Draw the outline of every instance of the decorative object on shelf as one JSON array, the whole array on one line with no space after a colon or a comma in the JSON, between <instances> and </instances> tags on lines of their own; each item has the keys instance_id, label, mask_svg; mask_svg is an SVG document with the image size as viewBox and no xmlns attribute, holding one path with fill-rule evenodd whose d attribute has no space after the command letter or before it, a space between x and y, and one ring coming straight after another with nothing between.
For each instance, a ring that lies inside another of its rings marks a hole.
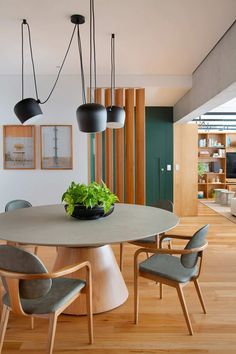
<instances>
[{"instance_id":1,"label":"decorative object on shelf","mask_svg":"<svg viewBox=\"0 0 236 354\"><path fill-rule=\"evenodd\" d=\"M41 169L53 169L51 170L71 169L73 168L72 149L72 125L40 125L41 149Z\"/></svg>"},{"instance_id":2,"label":"decorative object on shelf","mask_svg":"<svg viewBox=\"0 0 236 354\"><path fill-rule=\"evenodd\" d=\"M110 128L116 129L121 128L123 128L125 121L125 111L123 107L115 106L114 103L115 80L115 35L114 32L111 36L111 91L110 89L111 95L111 99L110 97L111 105L105 109L107 109L107 127Z\"/></svg>"},{"instance_id":3,"label":"decorative object on shelf","mask_svg":"<svg viewBox=\"0 0 236 354\"><path fill-rule=\"evenodd\" d=\"M79 129L80 131L88 133L101 132L106 129L107 115L106 108L102 105L97 103L93 103L92 90L93 78L94 80L94 89L96 90L97 83L96 82L96 42L95 33L96 35L95 26L95 17L94 0L90 0L90 85L89 89L90 95L90 103L86 103L85 87L84 74L82 54L82 48L79 29L79 25L77 26L78 30L77 32L78 36L78 43L80 60L82 83L82 92L83 104L78 107L76 112ZM94 70L93 75L91 74ZM76 18L76 15L73 16Z\"/></svg>"},{"instance_id":4,"label":"decorative object on shelf","mask_svg":"<svg viewBox=\"0 0 236 354\"><path fill-rule=\"evenodd\" d=\"M198 162L198 175L199 177L203 177L203 176L205 172L205 167L204 163L200 162Z\"/></svg>"},{"instance_id":5,"label":"decorative object on shelf","mask_svg":"<svg viewBox=\"0 0 236 354\"><path fill-rule=\"evenodd\" d=\"M200 150L199 153L199 157L204 157L202 158L209 157L210 155L209 151L205 150Z\"/></svg>"},{"instance_id":6,"label":"decorative object on shelf","mask_svg":"<svg viewBox=\"0 0 236 354\"><path fill-rule=\"evenodd\" d=\"M199 142L199 146L200 148L205 147L206 147L206 139L200 139Z\"/></svg>"},{"instance_id":7,"label":"decorative object on shelf","mask_svg":"<svg viewBox=\"0 0 236 354\"><path fill-rule=\"evenodd\" d=\"M10 125L3 127L3 148L4 154L3 158L4 164L4 169L35 169L35 126L28 126Z\"/></svg>"},{"instance_id":8,"label":"decorative object on shelf","mask_svg":"<svg viewBox=\"0 0 236 354\"><path fill-rule=\"evenodd\" d=\"M22 124L26 123L30 119L37 116L42 114L41 108L39 104L45 104L50 98L56 86L58 81L66 59L71 46L72 41L75 33L76 25L74 27L70 41L61 65L57 75L56 79L50 92L47 98L43 102L39 99L37 83L35 66L34 62L32 44L30 27L26 19L23 19L21 26L21 83L22 99L15 105L14 110L15 114ZM28 27L27 28L28 36L30 50L31 62L32 66L34 83L36 99L34 98L24 98L24 26Z\"/></svg>"},{"instance_id":9,"label":"decorative object on shelf","mask_svg":"<svg viewBox=\"0 0 236 354\"><path fill-rule=\"evenodd\" d=\"M95 182L90 183L89 185L81 184L77 184L73 181L66 191L62 196L62 202L66 202L65 208L68 215L80 219L97 219L101 217L110 215L114 209L114 205L118 200L117 196L110 191L103 181L102 181L101 185Z\"/></svg>"},{"instance_id":10,"label":"decorative object on shelf","mask_svg":"<svg viewBox=\"0 0 236 354\"><path fill-rule=\"evenodd\" d=\"M204 192L202 191L198 191L198 199L203 199L204 197Z\"/></svg>"}]
</instances>

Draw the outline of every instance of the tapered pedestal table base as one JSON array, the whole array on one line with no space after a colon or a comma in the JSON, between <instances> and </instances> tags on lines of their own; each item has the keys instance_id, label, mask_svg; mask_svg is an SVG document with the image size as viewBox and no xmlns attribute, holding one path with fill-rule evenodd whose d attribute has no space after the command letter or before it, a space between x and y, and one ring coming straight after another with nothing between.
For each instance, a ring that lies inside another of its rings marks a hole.
<instances>
[{"instance_id":1,"label":"tapered pedestal table base","mask_svg":"<svg viewBox=\"0 0 236 354\"><path fill-rule=\"evenodd\" d=\"M56 261L54 266L54 270L70 265L87 261L91 262L92 272L93 300L93 313L102 313L113 309L123 304L128 299L128 291L112 250L108 244L104 246L96 247L83 247L79 248L67 247L58 247L58 252ZM72 314L77 315L86 314L86 300L85 295L81 295L72 305L68 307L65 311L66 314ZM85 270L81 270L73 274L72 277L81 279L85 279Z\"/></svg>"}]
</instances>

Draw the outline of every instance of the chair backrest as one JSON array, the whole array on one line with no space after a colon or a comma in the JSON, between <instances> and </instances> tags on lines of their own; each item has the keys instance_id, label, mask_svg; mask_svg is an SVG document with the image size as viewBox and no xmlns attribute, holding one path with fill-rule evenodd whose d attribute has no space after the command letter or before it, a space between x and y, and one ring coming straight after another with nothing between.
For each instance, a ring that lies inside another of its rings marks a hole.
<instances>
[{"instance_id":1,"label":"chair backrest","mask_svg":"<svg viewBox=\"0 0 236 354\"><path fill-rule=\"evenodd\" d=\"M17 248L12 246L4 245L0 245L0 269L8 271L13 272L28 274L37 274L48 273L46 268L38 257L33 254L22 249ZM31 299L38 298L46 294L50 289L52 285L52 279L47 279L39 280L20 280L19 287L20 298ZM8 291L6 282L4 277L2 275L2 279L5 290Z\"/></svg>"},{"instance_id":2,"label":"chair backrest","mask_svg":"<svg viewBox=\"0 0 236 354\"><path fill-rule=\"evenodd\" d=\"M32 207L32 204L29 202L25 200L11 200L13 201L9 201L6 205L5 208L5 212L12 211L16 209Z\"/></svg>"},{"instance_id":3,"label":"chair backrest","mask_svg":"<svg viewBox=\"0 0 236 354\"><path fill-rule=\"evenodd\" d=\"M209 225L206 225L200 229L196 232L195 233L185 247L185 249L189 250L203 246L205 243L205 238L208 232L208 229ZM197 264L199 255L201 253L197 252L195 253L183 255L181 257L181 261L182 265L186 268L192 268Z\"/></svg>"},{"instance_id":4,"label":"chair backrest","mask_svg":"<svg viewBox=\"0 0 236 354\"><path fill-rule=\"evenodd\" d=\"M173 212L173 203L169 200L159 200L152 206L168 211Z\"/></svg>"}]
</instances>

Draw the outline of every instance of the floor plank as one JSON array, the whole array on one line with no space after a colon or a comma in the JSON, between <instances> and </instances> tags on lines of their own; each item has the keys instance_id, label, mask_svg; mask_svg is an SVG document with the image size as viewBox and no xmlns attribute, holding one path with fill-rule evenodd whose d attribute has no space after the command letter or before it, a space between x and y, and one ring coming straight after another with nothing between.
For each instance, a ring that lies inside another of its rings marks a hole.
<instances>
[{"instance_id":1,"label":"floor plank","mask_svg":"<svg viewBox=\"0 0 236 354\"><path fill-rule=\"evenodd\" d=\"M103 354L160 353L173 353L177 354L194 353L231 354L236 353L236 233L236 225L200 203L198 217L184 217L173 233L191 234L206 223L210 225L208 238L209 246L205 254L202 274L200 279L200 283L207 308L207 316L202 313L193 285L183 288L192 323L195 333L193 337L189 336L175 289L164 287L164 299L159 301L158 292L158 285L145 279L141 279L140 304L140 320L139 325L133 325L133 254L137 247L127 244L125 248L124 275L130 294L128 301L123 305L112 311L94 316L95 343L91 346L88 341L86 317L68 316L64 315L60 316L56 334L54 354L69 353ZM36 319L34 331L30 330L30 324L28 319L11 315L3 349L3 354L30 353L37 354L45 353L48 327L47 321L42 319ZM55 249L40 247L39 256L51 269L55 255ZM118 259L118 246L114 246L114 250Z\"/></svg>"}]
</instances>

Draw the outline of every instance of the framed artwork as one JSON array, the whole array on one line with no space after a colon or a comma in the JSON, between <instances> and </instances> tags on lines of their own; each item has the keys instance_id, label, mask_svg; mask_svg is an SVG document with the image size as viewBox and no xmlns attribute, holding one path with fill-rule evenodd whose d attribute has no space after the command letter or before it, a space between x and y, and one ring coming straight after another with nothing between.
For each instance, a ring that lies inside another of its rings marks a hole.
<instances>
[{"instance_id":1,"label":"framed artwork","mask_svg":"<svg viewBox=\"0 0 236 354\"><path fill-rule=\"evenodd\" d=\"M3 153L4 169L35 169L35 127L30 125L26 126L16 125L7 125L3 127Z\"/></svg>"},{"instance_id":2,"label":"framed artwork","mask_svg":"<svg viewBox=\"0 0 236 354\"><path fill-rule=\"evenodd\" d=\"M72 136L72 125L40 125L41 147L41 169L50 169L54 170L67 169L73 169Z\"/></svg>"}]
</instances>

